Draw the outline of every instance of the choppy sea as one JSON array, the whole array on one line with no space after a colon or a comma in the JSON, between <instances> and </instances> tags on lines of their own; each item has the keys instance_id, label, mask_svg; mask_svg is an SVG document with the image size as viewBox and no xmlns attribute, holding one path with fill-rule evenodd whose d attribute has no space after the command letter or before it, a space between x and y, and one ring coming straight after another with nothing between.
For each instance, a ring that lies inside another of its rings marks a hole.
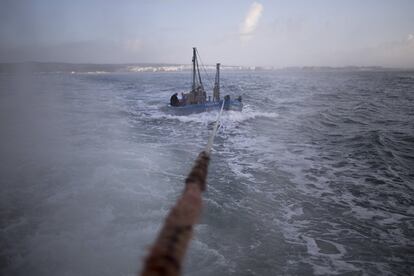
<instances>
[{"instance_id":1,"label":"choppy sea","mask_svg":"<svg viewBox=\"0 0 414 276\"><path fill-rule=\"evenodd\" d=\"M225 112L214 144L202 217L197 227L184 266L184 275L414 275L414 71L285 72L222 71L222 94L242 95L245 107L242 112ZM188 71L163 73L55 74L0 75L0 275L135 275L142 268L142 261L166 214L183 189L183 182L197 155L205 146L217 112L179 116L162 111L171 94L186 91L191 81Z\"/></svg>"}]
</instances>

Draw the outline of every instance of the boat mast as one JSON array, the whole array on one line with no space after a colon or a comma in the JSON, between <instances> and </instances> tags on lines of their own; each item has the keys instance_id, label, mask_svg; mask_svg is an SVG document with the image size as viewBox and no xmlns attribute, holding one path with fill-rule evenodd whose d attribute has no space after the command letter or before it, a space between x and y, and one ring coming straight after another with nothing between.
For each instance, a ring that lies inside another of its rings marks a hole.
<instances>
[{"instance_id":1,"label":"boat mast","mask_svg":"<svg viewBox=\"0 0 414 276\"><path fill-rule=\"evenodd\" d=\"M192 83L192 91L195 91L196 89L196 47L193 47L193 56L192 60L193 66Z\"/></svg>"},{"instance_id":2,"label":"boat mast","mask_svg":"<svg viewBox=\"0 0 414 276\"><path fill-rule=\"evenodd\" d=\"M216 71L215 82L213 90L213 101L220 101L220 63L217 63L216 66Z\"/></svg>"},{"instance_id":3,"label":"boat mast","mask_svg":"<svg viewBox=\"0 0 414 276\"><path fill-rule=\"evenodd\" d=\"M198 61L197 58L197 51L196 47L193 47L193 55L192 64L193 62L192 90L191 90L196 103L202 103L206 101L206 95L201 78ZM198 74L198 78L197 80L197 76Z\"/></svg>"}]
</instances>

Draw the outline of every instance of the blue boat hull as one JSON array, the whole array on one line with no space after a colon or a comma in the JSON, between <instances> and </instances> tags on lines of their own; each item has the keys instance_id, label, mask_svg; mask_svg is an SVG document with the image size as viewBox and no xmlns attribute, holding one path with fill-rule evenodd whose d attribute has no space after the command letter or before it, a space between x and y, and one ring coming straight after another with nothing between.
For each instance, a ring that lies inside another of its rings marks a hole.
<instances>
[{"instance_id":1,"label":"blue boat hull","mask_svg":"<svg viewBox=\"0 0 414 276\"><path fill-rule=\"evenodd\" d=\"M182 106L173 106L169 105L168 108L170 111L177 115L186 115L195 113L210 112L208 111L220 110L221 106L222 106L223 100L219 102L208 102L201 104L194 104ZM225 102L223 109L225 110L242 111L243 105L242 101L236 100L230 100Z\"/></svg>"}]
</instances>

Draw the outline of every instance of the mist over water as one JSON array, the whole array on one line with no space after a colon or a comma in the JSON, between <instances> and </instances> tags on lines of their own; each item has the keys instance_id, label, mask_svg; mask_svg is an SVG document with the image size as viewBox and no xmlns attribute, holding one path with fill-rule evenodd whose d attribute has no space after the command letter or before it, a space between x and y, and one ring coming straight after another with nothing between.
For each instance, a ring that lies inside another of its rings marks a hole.
<instances>
[{"instance_id":1,"label":"mist over water","mask_svg":"<svg viewBox=\"0 0 414 276\"><path fill-rule=\"evenodd\" d=\"M414 71L372 72L222 72L222 94L242 95L245 106L243 112L225 112L215 141L208 179L208 188L204 196L204 210L184 265L184 275L362 275L367 274L408 275L413 272L414 260ZM182 190L184 180L196 156L206 144L216 112L178 117L163 110L171 94L187 91L191 80L188 72L171 73L47 74L0 74L0 121L1 125L0 196L0 275L135 275L167 212Z\"/></svg>"}]
</instances>

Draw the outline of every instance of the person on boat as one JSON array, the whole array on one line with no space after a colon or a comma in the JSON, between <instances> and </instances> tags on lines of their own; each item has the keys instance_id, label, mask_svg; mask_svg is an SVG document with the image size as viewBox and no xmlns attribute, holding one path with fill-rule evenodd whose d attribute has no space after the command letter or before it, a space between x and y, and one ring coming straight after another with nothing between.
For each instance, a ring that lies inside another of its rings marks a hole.
<instances>
[{"instance_id":1,"label":"person on boat","mask_svg":"<svg viewBox=\"0 0 414 276\"><path fill-rule=\"evenodd\" d=\"M201 86L198 86L196 92L196 102L197 104L201 104L205 102L205 92Z\"/></svg>"},{"instance_id":2,"label":"person on boat","mask_svg":"<svg viewBox=\"0 0 414 276\"><path fill-rule=\"evenodd\" d=\"M185 106L187 103L187 96L183 91L181 94L181 98L180 105Z\"/></svg>"},{"instance_id":3,"label":"person on boat","mask_svg":"<svg viewBox=\"0 0 414 276\"><path fill-rule=\"evenodd\" d=\"M170 105L173 106L179 106L180 104L180 102L177 96L178 94L176 93L172 95L170 99Z\"/></svg>"}]
</instances>

